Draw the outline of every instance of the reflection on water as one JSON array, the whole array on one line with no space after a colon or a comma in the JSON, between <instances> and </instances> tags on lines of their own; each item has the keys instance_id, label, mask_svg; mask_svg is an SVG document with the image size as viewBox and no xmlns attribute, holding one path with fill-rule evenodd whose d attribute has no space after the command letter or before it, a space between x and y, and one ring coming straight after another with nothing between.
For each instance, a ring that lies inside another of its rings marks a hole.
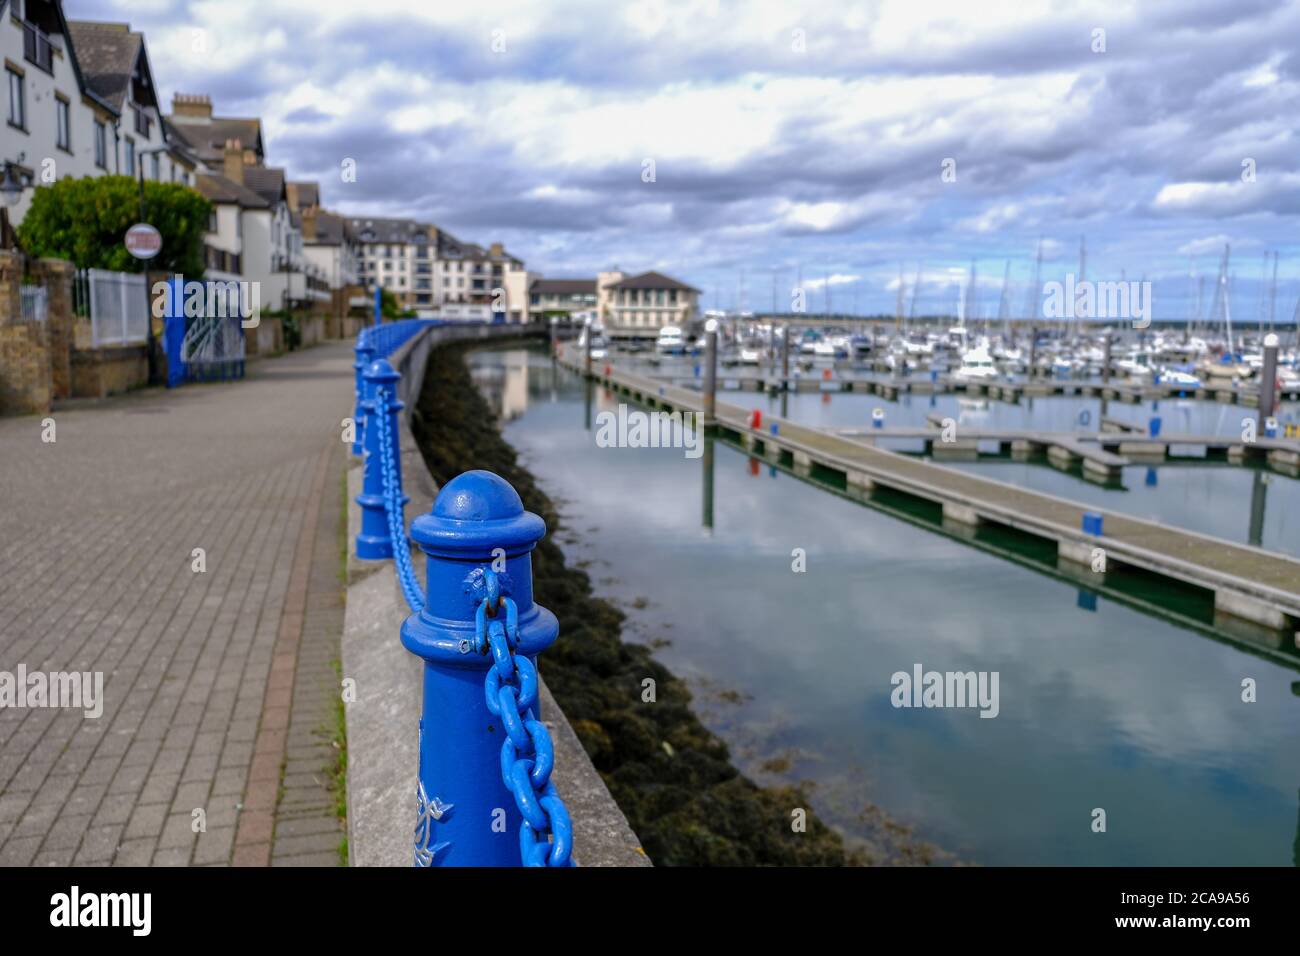
<instances>
[{"instance_id":1,"label":"reflection on water","mask_svg":"<svg viewBox=\"0 0 1300 956\"><path fill-rule=\"evenodd\" d=\"M1125 468L1121 480L1100 486L1085 479L1080 469L1061 473L1043 461L1031 463L984 457L976 462L942 462L946 465L1016 485L1226 539L1300 556L1300 480L1264 468L1216 463L1171 461ZM870 429L874 409L882 409L886 426L926 426L929 414L955 418L959 427L992 431L1033 427L1045 431L1097 431L1103 418L1120 420L1146 428L1152 417L1160 417L1163 434L1239 434L1241 418L1254 418L1255 409L1196 400L1150 402L1140 405L1077 397L1026 398L1015 404L957 395L921 396L901 395L896 402L869 395L822 393L789 393L771 396L747 392L725 395L725 401L813 426ZM925 448L921 440L897 439L878 442L883 447L917 454ZM1292 405L1285 414L1297 413Z\"/></svg>"},{"instance_id":2,"label":"reflection on water","mask_svg":"<svg viewBox=\"0 0 1300 956\"><path fill-rule=\"evenodd\" d=\"M849 834L869 835L868 803L917 828L917 835L974 862L1106 864L1292 864L1296 855L1300 709L1296 668L1133 609L1122 602L830 493L722 442L708 442L703 457L691 461L678 449L599 449L584 424L620 400L554 368L543 354L516 351L476 353L473 362L527 382L527 407L504 432L555 501L576 541L563 545L570 560L586 564L597 591L629 610L627 639L662 643L656 655L695 686L700 713L728 742L741 766L759 781L810 780L815 806ZM990 721L967 709L895 709L890 702L890 675L918 664L940 671L998 671L1001 714ZM1092 810L1107 812L1108 832L1091 832ZM1256 682L1257 703L1242 702L1242 680ZM796 548L806 551L807 573L791 571ZM1161 485L1181 471L1160 470Z\"/></svg>"}]
</instances>

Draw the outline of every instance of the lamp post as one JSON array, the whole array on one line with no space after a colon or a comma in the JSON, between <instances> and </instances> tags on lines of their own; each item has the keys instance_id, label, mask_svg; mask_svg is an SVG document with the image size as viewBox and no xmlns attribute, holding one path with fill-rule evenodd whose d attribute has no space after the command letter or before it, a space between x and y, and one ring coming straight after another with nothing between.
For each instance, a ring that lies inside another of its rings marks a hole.
<instances>
[{"instance_id":1,"label":"lamp post","mask_svg":"<svg viewBox=\"0 0 1300 956\"><path fill-rule=\"evenodd\" d=\"M136 153L138 180L139 210L139 222L147 223L146 203L144 185L144 155L153 155L167 151L168 147L156 147L151 149L141 150ZM158 384L157 362L155 356L155 340L152 313L146 322L147 335L146 341L148 376L148 384L152 386ZM148 285L148 269L146 264L145 270L146 286Z\"/></svg>"}]
</instances>

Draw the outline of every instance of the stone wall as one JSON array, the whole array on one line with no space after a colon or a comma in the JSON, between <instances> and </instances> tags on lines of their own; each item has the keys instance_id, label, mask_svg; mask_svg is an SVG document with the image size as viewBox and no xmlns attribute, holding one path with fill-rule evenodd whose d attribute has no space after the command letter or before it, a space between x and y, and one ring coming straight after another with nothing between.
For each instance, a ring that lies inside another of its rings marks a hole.
<instances>
[{"instance_id":1,"label":"stone wall","mask_svg":"<svg viewBox=\"0 0 1300 956\"><path fill-rule=\"evenodd\" d=\"M49 333L45 322L22 320L20 287L23 282L23 259L18 253L0 250L0 414L41 414L49 411L53 393L49 345Z\"/></svg>"},{"instance_id":2,"label":"stone wall","mask_svg":"<svg viewBox=\"0 0 1300 956\"><path fill-rule=\"evenodd\" d=\"M148 362L146 345L115 346L71 352L71 378L72 396L102 398L146 385L148 381Z\"/></svg>"}]
</instances>

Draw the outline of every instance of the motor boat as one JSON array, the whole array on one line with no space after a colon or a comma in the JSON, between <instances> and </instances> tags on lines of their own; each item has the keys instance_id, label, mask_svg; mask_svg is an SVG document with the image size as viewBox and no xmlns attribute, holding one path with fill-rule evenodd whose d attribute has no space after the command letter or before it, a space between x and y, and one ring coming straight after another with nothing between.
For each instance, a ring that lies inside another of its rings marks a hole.
<instances>
[{"instance_id":1,"label":"motor boat","mask_svg":"<svg viewBox=\"0 0 1300 956\"><path fill-rule=\"evenodd\" d=\"M1202 387L1202 383L1198 377L1191 373L1180 369L1166 368L1159 373L1160 384L1165 384L1182 389L1197 389Z\"/></svg>"},{"instance_id":2,"label":"motor boat","mask_svg":"<svg viewBox=\"0 0 1300 956\"><path fill-rule=\"evenodd\" d=\"M761 364L761 353L759 349L752 347L741 347L738 352L738 364L743 365L756 366Z\"/></svg>"},{"instance_id":3,"label":"motor boat","mask_svg":"<svg viewBox=\"0 0 1300 956\"><path fill-rule=\"evenodd\" d=\"M1145 378L1150 376L1153 371L1149 352L1135 350L1119 361L1114 363L1115 370L1131 378Z\"/></svg>"},{"instance_id":4,"label":"motor boat","mask_svg":"<svg viewBox=\"0 0 1300 956\"><path fill-rule=\"evenodd\" d=\"M993 359L987 348L978 347L967 351L962 354L961 364L952 375L955 379L963 381L988 381L997 378L999 374Z\"/></svg>"},{"instance_id":5,"label":"motor boat","mask_svg":"<svg viewBox=\"0 0 1300 956\"><path fill-rule=\"evenodd\" d=\"M656 351L662 355L683 355L686 350L686 342L681 328L673 325L666 325L660 329L656 342Z\"/></svg>"}]
</instances>

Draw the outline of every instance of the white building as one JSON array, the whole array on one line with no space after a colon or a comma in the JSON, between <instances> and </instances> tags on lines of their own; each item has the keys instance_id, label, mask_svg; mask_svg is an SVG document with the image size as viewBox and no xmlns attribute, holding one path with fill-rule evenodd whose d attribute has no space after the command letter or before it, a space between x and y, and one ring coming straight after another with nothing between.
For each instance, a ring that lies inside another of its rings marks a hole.
<instances>
[{"instance_id":1,"label":"white building","mask_svg":"<svg viewBox=\"0 0 1300 956\"><path fill-rule=\"evenodd\" d=\"M6 122L0 142L0 161L23 185L36 186L63 178L115 174L137 175L142 157L146 178L192 182L194 163L186 151L170 144L160 116L143 36L123 24L68 22L59 0L0 0L0 58L4 62ZM9 216L15 225L30 206L32 191L26 191Z\"/></svg>"}]
</instances>

